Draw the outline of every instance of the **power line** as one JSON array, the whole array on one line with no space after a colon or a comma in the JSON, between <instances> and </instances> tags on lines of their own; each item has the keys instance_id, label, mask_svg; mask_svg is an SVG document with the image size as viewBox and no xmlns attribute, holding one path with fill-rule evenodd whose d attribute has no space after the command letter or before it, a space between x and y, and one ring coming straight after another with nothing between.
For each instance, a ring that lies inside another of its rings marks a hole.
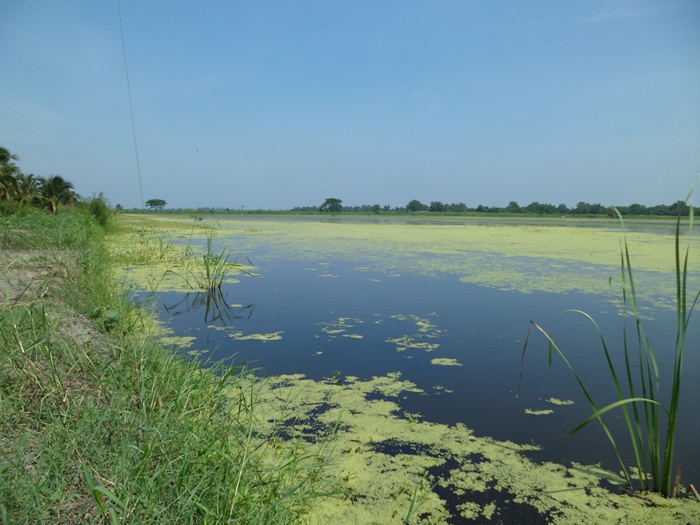
<instances>
[{"instance_id":1,"label":"power line","mask_svg":"<svg viewBox=\"0 0 700 525\"><path fill-rule=\"evenodd\" d=\"M140 164L137 142L136 131L131 90L127 56L122 17L121 4L121 0L117 0L120 26L124 63L126 78L129 104L132 128L133 139L135 155L139 186L141 208L144 208L144 202Z\"/></svg>"}]
</instances>

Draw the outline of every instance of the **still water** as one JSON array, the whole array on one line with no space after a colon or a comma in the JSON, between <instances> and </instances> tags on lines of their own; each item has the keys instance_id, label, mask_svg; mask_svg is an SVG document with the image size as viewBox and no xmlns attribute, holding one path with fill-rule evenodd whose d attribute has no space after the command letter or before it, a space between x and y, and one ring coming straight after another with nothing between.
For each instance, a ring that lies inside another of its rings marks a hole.
<instances>
[{"instance_id":1,"label":"still water","mask_svg":"<svg viewBox=\"0 0 700 525\"><path fill-rule=\"evenodd\" d=\"M155 294L162 321L178 336L192 337L192 345L182 352L213 362L246 363L264 375L300 373L316 380L354 376L364 379L399 371L429 395L408 394L400 401L404 411L419 414L422 420L448 424L463 423L479 435L542 446L542 450L528 453L535 459L562 462L599 463L616 472L620 468L600 428L593 424L573 437L562 438L591 412L572 374L557 356L548 370L546 340L533 331L521 369L521 359L530 319L549 329L601 406L614 400L614 393L598 336L591 323L579 314L557 315L574 307L594 316L611 348L621 348L623 319L614 292L592 293L569 287L559 291L519 290L507 282L475 284L464 276L474 268L458 270L455 264L436 265L441 259L477 259L484 272L503 266L504 254L471 249L449 254L441 249L413 249L403 262L398 245L374 245L370 240L326 237L323 249L300 234L266 235L260 224L278 222L286 219L264 219L255 225L236 219L217 221L225 234L215 240L217 248L229 247L254 263L253 275L237 275L239 282L224 285L218 298L195 293L166 292ZM700 452L696 437L700 431L700 328L697 318L690 326L684 376L683 402L676 458L683 468L684 482L700 483ZM536 258L508 254L508 266L535 274L588 275L605 283L620 270L610 266L568 259ZM663 388L668 388L675 334L675 311L651 302L643 304L647 332L658 353ZM624 431L619 413L607 418L614 431ZM639 271L651 281L674 276L651 271ZM503 281L523 279L515 272L500 272ZM634 325L628 322L629 337L635 337ZM530 412L543 410L551 413L536 416Z\"/></svg>"}]
</instances>

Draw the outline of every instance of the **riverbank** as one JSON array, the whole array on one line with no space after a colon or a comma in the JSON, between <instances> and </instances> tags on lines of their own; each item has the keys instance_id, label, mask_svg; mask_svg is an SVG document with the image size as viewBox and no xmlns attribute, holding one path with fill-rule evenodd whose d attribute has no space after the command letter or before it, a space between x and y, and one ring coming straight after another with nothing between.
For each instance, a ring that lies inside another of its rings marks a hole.
<instances>
[{"instance_id":1,"label":"riverbank","mask_svg":"<svg viewBox=\"0 0 700 525\"><path fill-rule=\"evenodd\" d=\"M324 448L282 446L258 427L255 391L245 369L202 369L198 364L180 359L157 342L155 328L147 312L135 308L112 278L111 259L104 246L102 229L80 210L63 210L56 217L34 212L1 220L0 227L2 279L0 285L0 342L2 346L0 384L0 522L5 523L122 523L126 522L193 523L298 523L316 497L329 490L318 471L324 468L318 457Z\"/></svg>"}]
</instances>

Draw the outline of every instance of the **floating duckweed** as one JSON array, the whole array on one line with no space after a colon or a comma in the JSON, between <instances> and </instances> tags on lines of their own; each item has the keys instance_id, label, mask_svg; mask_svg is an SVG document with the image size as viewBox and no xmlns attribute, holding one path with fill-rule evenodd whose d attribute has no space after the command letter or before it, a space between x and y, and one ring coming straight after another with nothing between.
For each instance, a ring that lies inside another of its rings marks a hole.
<instances>
[{"instance_id":1,"label":"floating duckweed","mask_svg":"<svg viewBox=\"0 0 700 525\"><path fill-rule=\"evenodd\" d=\"M396 338L387 338L384 342L395 344L398 352L403 352L409 349L416 349L423 350L427 352L431 352L439 348L441 344L435 343L431 343L419 341L416 336L407 336L409 335Z\"/></svg>"},{"instance_id":2,"label":"floating duckweed","mask_svg":"<svg viewBox=\"0 0 700 525\"><path fill-rule=\"evenodd\" d=\"M342 334L349 329L354 327L359 324L363 324L365 322L361 319L346 317L340 317L332 322L321 322L316 324L322 326L321 331L332 337L338 334ZM353 334L347 334L342 336L345 337L359 339L363 338L363 335Z\"/></svg>"},{"instance_id":3,"label":"floating duckweed","mask_svg":"<svg viewBox=\"0 0 700 525\"><path fill-rule=\"evenodd\" d=\"M700 523L700 505L690 500L668 499L652 495L637 499L624 494L624 479L597 466L573 464L569 467L551 462L533 462L525 453L539 447L479 437L463 424L448 426L412 418L404 419L398 404L393 401L409 392L422 393L415 384L394 373L364 381L349 377L341 384L313 381L301 375L289 375L270 378L260 394L261 421L270 421L269 425L284 425L292 439L305 439L322 443L330 438L332 445L326 460L337 466L327 474L339 491L347 491L347 498L320 498L306 521L313 523L366 523L403 524L413 501L420 505L410 523L445 523L461 519L484 519L496 522L525 522L533 512L539 513L544 521L557 525L588 523L675 524ZM450 494L457 515L452 516L438 492ZM501 504L493 501L493 491L498 492ZM376 393L382 394L385 399L376 399ZM521 508L527 515L517 514Z\"/></svg>"},{"instance_id":4,"label":"floating duckweed","mask_svg":"<svg viewBox=\"0 0 700 525\"><path fill-rule=\"evenodd\" d=\"M573 405L575 401L569 400L562 400L555 398L552 397L545 400L547 402L556 405L562 406L569 405Z\"/></svg>"},{"instance_id":5,"label":"floating duckweed","mask_svg":"<svg viewBox=\"0 0 700 525\"><path fill-rule=\"evenodd\" d=\"M543 409L541 410L525 408L525 413L529 415L534 415L536 416L553 414L551 413L555 412L551 409Z\"/></svg>"},{"instance_id":6,"label":"floating duckweed","mask_svg":"<svg viewBox=\"0 0 700 525\"><path fill-rule=\"evenodd\" d=\"M177 347L182 349L189 348L197 338L191 336L166 336L158 338L164 345Z\"/></svg>"},{"instance_id":7,"label":"floating duckweed","mask_svg":"<svg viewBox=\"0 0 700 525\"><path fill-rule=\"evenodd\" d=\"M595 221L594 227L587 227L580 221L543 221L541 225L526 224L506 224L507 220L458 218L454 224L426 225L408 228L400 224L352 224L339 222L332 225L314 221L291 221L286 218L260 220L253 218L227 221L222 218L217 223L224 229L215 231L218 237L235 237L235 245L243 254L259 246L274 246L275 250L269 255L284 258L295 258L320 267L327 272L328 263L319 261L326 257L342 256L349 264L361 269L380 272L387 276L398 277L405 271L426 276L457 275L462 281L492 288L525 292L539 291L558 292L577 291L606 294L610 292L606 278L619 272L619 228L617 222L611 222L609 228L601 228L602 221ZM673 250L673 237L642 232L627 232L627 239L635 247L635 263L640 272L638 277L654 302L666 307L674 307L665 297L675 297L672 286L667 283L665 277L673 268L672 261L665 255ZM159 217L137 226L152 230L163 226L182 236L204 237L204 229L193 230L192 225L166 218ZM691 250L690 267L697 267L698 250ZM415 257L420 253L434 253L437 257ZM124 217L125 222L137 219ZM696 244L700 239L689 239ZM241 232L256 232L245 235Z\"/></svg>"},{"instance_id":8,"label":"floating duckweed","mask_svg":"<svg viewBox=\"0 0 700 525\"><path fill-rule=\"evenodd\" d=\"M414 323L417 328L417 334L405 335L395 338L387 338L384 342L395 344L397 351L403 352L409 349L416 349L431 352L439 348L440 344L423 341L426 339L434 339L442 336L443 331L426 319L414 315L397 314L389 316L392 320L407 321Z\"/></svg>"},{"instance_id":9,"label":"floating duckweed","mask_svg":"<svg viewBox=\"0 0 700 525\"><path fill-rule=\"evenodd\" d=\"M463 364L458 362L456 359L450 358L436 358L431 360L431 364L441 366L463 366Z\"/></svg>"},{"instance_id":10,"label":"floating duckweed","mask_svg":"<svg viewBox=\"0 0 700 525\"><path fill-rule=\"evenodd\" d=\"M267 333L252 334L244 335L244 333L239 331L234 331L228 334L232 339L241 341L250 340L254 340L263 342L278 341L282 339L282 335L283 331L279 331L275 332Z\"/></svg>"}]
</instances>

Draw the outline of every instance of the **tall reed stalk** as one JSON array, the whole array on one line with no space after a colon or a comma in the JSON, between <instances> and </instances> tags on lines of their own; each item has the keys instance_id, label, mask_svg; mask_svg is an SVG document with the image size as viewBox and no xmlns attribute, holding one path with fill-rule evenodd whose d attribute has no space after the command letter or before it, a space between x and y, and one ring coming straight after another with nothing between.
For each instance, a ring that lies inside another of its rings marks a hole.
<instances>
[{"instance_id":1,"label":"tall reed stalk","mask_svg":"<svg viewBox=\"0 0 700 525\"><path fill-rule=\"evenodd\" d=\"M550 369L554 350L561 357L574 375L588 401L593 413L567 435L573 435L593 421L598 421L613 448L627 482L631 487L635 476L642 490L658 492L667 496L679 493L679 476L674 487L673 478L674 456L681 398L680 394L684 359L687 350L686 341L691 315L700 297L700 290L694 295L687 290L689 249L693 223L693 207L689 206L688 241L684 249L681 245L681 217L676 221L675 237L676 330L673 369L670 386L670 400L666 406L660 400L669 394L662 395L660 376L656 353L645 331L638 303L638 298L627 240L623 237L620 262L620 282L624 317L623 338L624 369L620 371L614 364L611 350L599 326L592 316L580 310L567 310L583 316L592 323L599 337L618 400L599 409L591 393L562 350L546 330L532 320L521 355L524 361L532 326L548 340ZM620 444L603 417L608 412L618 408L622 410L635 463L633 473L623 459ZM632 318L635 329L630 337L627 320ZM624 229L622 216L616 211Z\"/></svg>"},{"instance_id":2,"label":"tall reed stalk","mask_svg":"<svg viewBox=\"0 0 700 525\"><path fill-rule=\"evenodd\" d=\"M185 273L176 272L172 269L165 273L172 273L183 278L189 287L211 294L220 291L226 277L234 271L250 275L243 264L231 258L231 251L226 247L220 252L215 252L213 246L213 235L208 231L206 252L202 255L201 264L192 257L195 253L190 246L186 246L184 258ZM247 264L252 265L249 259Z\"/></svg>"}]
</instances>

